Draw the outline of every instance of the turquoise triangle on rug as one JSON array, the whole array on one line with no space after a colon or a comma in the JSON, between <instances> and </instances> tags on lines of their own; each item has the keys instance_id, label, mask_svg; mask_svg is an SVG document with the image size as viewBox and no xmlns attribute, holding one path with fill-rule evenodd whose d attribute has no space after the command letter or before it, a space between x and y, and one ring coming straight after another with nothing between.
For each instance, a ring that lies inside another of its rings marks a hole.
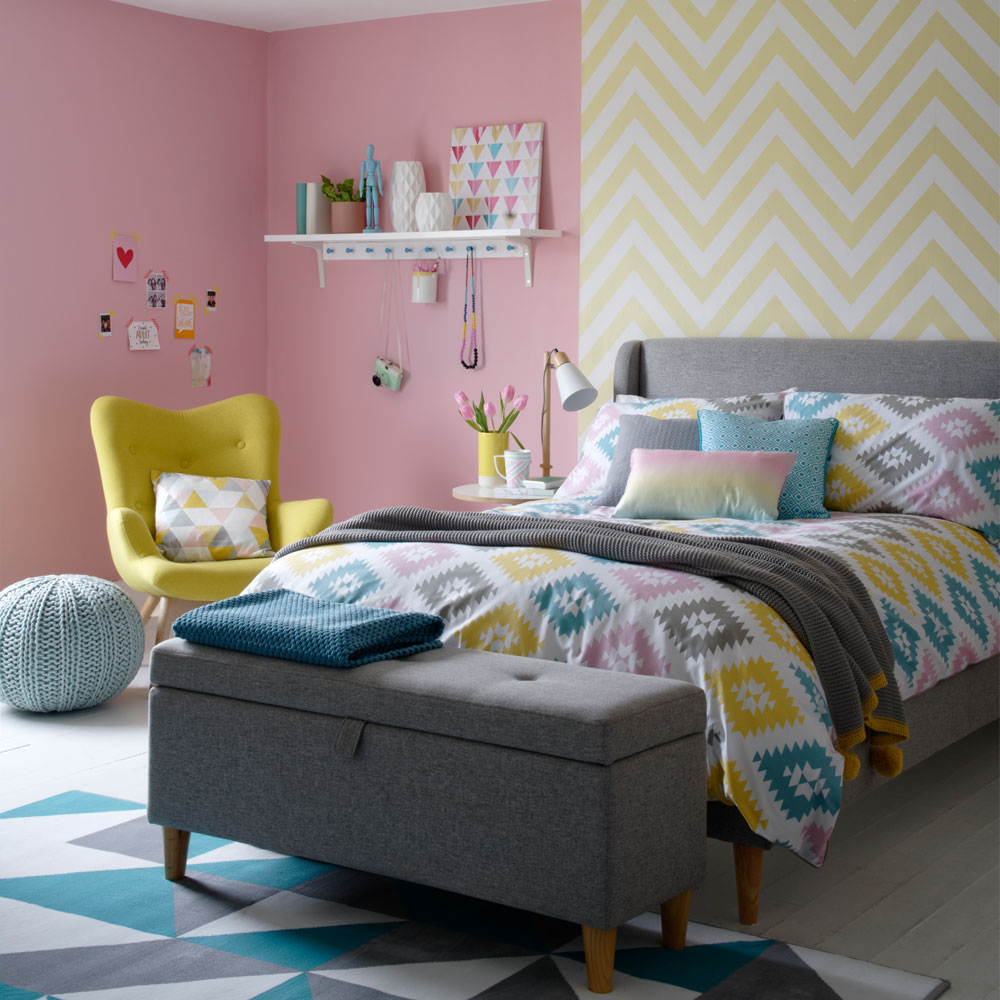
<instances>
[{"instance_id":1,"label":"turquoise triangle on rug","mask_svg":"<svg viewBox=\"0 0 1000 1000\"><path fill-rule=\"evenodd\" d=\"M63 815L144 809L144 804L81 791L68 791L0 814L0 820L9 818Z\"/></svg>"},{"instance_id":2,"label":"turquoise triangle on rug","mask_svg":"<svg viewBox=\"0 0 1000 1000\"><path fill-rule=\"evenodd\" d=\"M165 880L160 869L144 867L104 871L74 872L61 875L40 875L0 880L0 898L10 898L54 910L71 913L154 934L172 936L176 933L174 923L174 885Z\"/></svg>"},{"instance_id":3,"label":"turquoise triangle on rug","mask_svg":"<svg viewBox=\"0 0 1000 1000\"><path fill-rule=\"evenodd\" d=\"M38 856L25 851L20 869L0 880L0 945L0 1000L57 1000L88 995L96 1000L184 1000L216 996L236 1000L575 1000L589 996L579 926L459 895L305 859L278 856L201 863L192 855L185 879L171 884L158 863L161 829L120 815L142 804L70 791L0 815L0 840L19 835L27 816L39 841ZM754 936L691 924L687 948L670 952L659 945L659 914L643 914L619 929L613 996L625 1000L931 1000L948 988L945 982ZM53 847L64 837L74 863L89 849L101 870L52 872ZM78 812L102 813L105 825L88 820L90 833L72 840L74 826L59 818ZM239 852L232 842L206 837L203 848Z\"/></svg>"},{"instance_id":4,"label":"turquoise triangle on rug","mask_svg":"<svg viewBox=\"0 0 1000 1000\"><path fill-rule=\"evenodd\" d=\"M701 995L731 977L749 963L773 946L774 940L756 938L748 940L738 940L709 945L691 945L679 951L666 951L660 947L622 949L620 954L616 954L615 969L637 978L683 987ZM566 957L585 962L584 952L566 953Z\"/></svg>"},{"instance_id":5,"label":"turquoise triangle on rug","mask_svg":"<svg viewBox=\"0 0 1000 1000\"><path fill-rule=\"evenodd\" d=\"M290 857L253 859L205 863L199 866L198 870L228 878L276 889L290 889L329 871L331 866L310 860Z\"/></svg>"},{"instance_id":6,"label":"turquoise triangle on rug","mask_svg":"<svg viewBox=\"0 0 1000 1000\"><path fill-rule=\"evenodd\" d=\"M23 990L0 982L0 1000L38 1000L42 995L35 990Z\"/></svg>"}]
</instances>

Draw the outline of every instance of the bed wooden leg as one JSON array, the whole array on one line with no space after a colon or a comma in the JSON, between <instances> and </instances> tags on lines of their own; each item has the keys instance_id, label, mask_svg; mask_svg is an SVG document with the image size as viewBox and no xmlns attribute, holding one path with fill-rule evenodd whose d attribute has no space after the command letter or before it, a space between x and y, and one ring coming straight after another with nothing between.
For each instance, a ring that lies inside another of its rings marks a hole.
<instances>
[{"instance_id":1,"label":"bed wooden leg","mask_svg":"<svg viewBox=\"0 0 1000 1000\"><path fill-rule=\"evenodd\" d=\"M663 947L672 950L679 950L684 948L686 941L686 935L692 894L692 890L688 890L660 904L662 939Z\"/></svg>"},{"instance_id":2,"label":"bed wooden leg","mask_svg":"<svg viewBox=\"0 0 1000 1000\"><path fill-rule=\"evenodd\" d=\"M758 920L764 853L764 848L734 843L733 849L738 901L739 921L744 924L755 924Z\"/></svg>"},{"instance_id":3,"label":"bed wooden leg","mask_svg":"<svg viewBox=\"0 0 1000 1000\"><path fill-rule=\"evenodd\" d=\"M183 878L185 873L188 849L191 832L163 826L163 839L165 878L170 881L177 881Z\"/></svg>"},{"instance_id":4,"label":"bed wooden leg","mask_svg":"<svg viewBox=\"0 0 1000 1000\"><path fill-rule=\"evenodd\" d=\"M588 984L589 990L594 993L604 994L612 991L617 928L602 930L582 925L582 929Z\"/></svg>"}]
</instances>

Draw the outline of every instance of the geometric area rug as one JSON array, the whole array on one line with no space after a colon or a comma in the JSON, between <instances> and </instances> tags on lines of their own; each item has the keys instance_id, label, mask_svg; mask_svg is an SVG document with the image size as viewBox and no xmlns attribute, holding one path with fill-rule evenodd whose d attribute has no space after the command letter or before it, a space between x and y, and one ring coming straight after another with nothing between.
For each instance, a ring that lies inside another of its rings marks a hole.
<instances>
[{"instance_id":1,"label":"geometric area rug","mask_svg":"<svg viewBox=\"0 0 1000 1000\"><path fill-rule=\"evenodd\" d=\"M186 878L175 884L163 879L161 828L148 825L143 804L74 790L0 814L0 1000L514 1000L578 1000L595 996L587 988L579 926L422 886L318 862L279 855L223 839L192 834ZM687 948L672 952L659 947L659 914L645 914L618 929L613 996L619 1000L736 1000L741 997L780 1000L930 1000L947 990L946 982L740 933L691 923Z\"/></svg>"}]
</instances>

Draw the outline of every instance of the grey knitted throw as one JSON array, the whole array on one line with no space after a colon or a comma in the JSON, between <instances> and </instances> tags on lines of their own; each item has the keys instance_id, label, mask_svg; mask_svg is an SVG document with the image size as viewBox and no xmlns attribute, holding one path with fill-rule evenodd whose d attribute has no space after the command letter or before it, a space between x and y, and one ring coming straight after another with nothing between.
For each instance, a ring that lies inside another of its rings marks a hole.
<instances>
[{"instance_id":1,"label":"grey knitted throw","mask_svg":"<svg viewBox=\"0 0 1000 1000\"><path fill-rule=\"evenodd\" d=\"M892 745L909 737L902 704L894 674L892 648L869 595L852 571L840 560L823 551L763 538L724 538L665 532L633 523L564 518L522 518L499 512L452 512L400 506L365 512L279 550L276 559L310 546L364 542L437 542L475 546L526 546L568 550L608 560L653 566L707 577L736 586L772 607L786 622L811 655L826 696L848 780L856 775L860 764L851 748L869 738L874 767L891 777L901 769L903 755Z\"/></svg>"}]
</instances>

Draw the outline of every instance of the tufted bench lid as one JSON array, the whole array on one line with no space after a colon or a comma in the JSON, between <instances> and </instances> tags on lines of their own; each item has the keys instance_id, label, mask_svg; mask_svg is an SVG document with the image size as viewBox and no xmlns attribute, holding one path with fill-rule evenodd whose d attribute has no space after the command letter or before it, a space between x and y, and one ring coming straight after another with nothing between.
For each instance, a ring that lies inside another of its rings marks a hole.
<instances>
[{"instance_id":1,"label":"tufted bench lid","mask_svg":"<svg viewBox=\"0 0 1000 1000\"><path fill-rule=\"evenodd\" d=\"M151 656L151 684L434 733L604 765L705 729L705 695L699 687L684 682L506 655L445 647L399 660L384 660L349 669L334 669L200 645L174 638L156 646Z\"/></svg>"}]
</instances>

